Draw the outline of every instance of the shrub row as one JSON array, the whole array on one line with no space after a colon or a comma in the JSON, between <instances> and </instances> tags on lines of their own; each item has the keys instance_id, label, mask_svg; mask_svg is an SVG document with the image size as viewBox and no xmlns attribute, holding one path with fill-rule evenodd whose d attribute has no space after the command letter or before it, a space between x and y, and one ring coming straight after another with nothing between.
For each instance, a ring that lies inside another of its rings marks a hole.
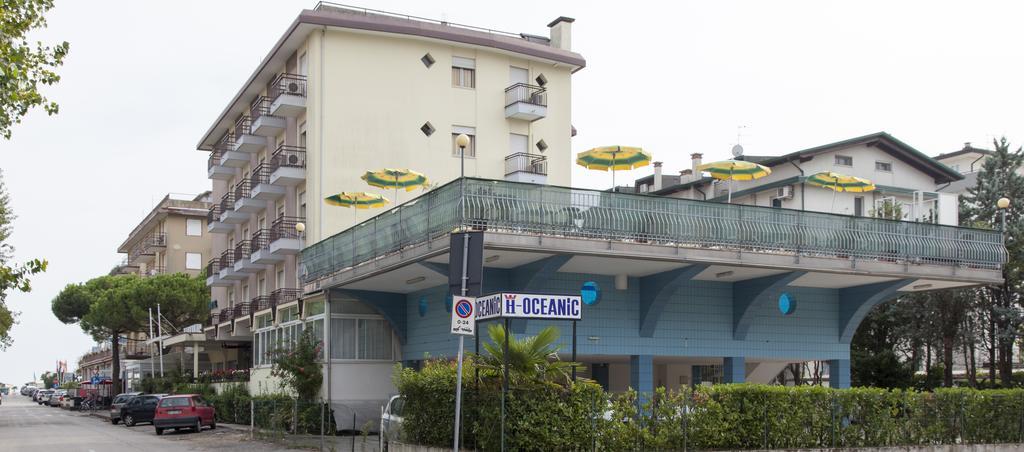
<instances>
[{"instance_id":1,"label":"shrub row","mask_svg":"<svg viewBox=\"0 0 1024 452\"><path fill-rule=\"evenodd\" d=\"M286 395L272 395L250 396L245 384L232 384L226 386L221 393L207 396L215 407L218 422L248 425L254 420L253 425L263 431L271 432L309 434L319 434L321 430L320 421L324 419L324 433L333 433L333 424L329 406L318 401L298 401Z\"/></svg>"},{"instance_id":2,"label":"shrub row","mask_svg":"<svg viewBox=\"0 0 1024 452\"><path fill-rule=\"evenodd\" d=\"M705 386L677 391L607 393L591 382L580 382L566 389L552 384L509 391L506 402L505 438L507 450L647 450L857 447L1021 442L1024 437L1024 390L941 389L934 392L894 391L873 388L833 389L811 386L791 387L746 384ZM402 368L396 372L396 385L406 398L403 432L406 442L439 447L450 447L454 421L455 373L452 363L437 361L426 364L420 372ZM497 388L474 384L472 366L467 366L464 376L463 444L482 451L501 450L501 395Z\"/></svg>"}]
</instances>

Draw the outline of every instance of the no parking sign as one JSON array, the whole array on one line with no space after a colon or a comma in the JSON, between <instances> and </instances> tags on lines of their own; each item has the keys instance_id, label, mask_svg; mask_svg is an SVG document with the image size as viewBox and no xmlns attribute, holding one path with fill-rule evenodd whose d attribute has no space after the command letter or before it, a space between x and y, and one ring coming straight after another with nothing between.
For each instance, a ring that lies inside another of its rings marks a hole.
<instances>
[{"instance_id":1,"label":"no parking sign","mask_svg":"<svg viewBox=\"0 0 1024 452\"><path fill-rule=\"evenodd\" d=\"M451 333L458 335L475 336L475 317L474 306L476 299L472 297L453 296L451 324Z\"/></svg>"}]
</instances>

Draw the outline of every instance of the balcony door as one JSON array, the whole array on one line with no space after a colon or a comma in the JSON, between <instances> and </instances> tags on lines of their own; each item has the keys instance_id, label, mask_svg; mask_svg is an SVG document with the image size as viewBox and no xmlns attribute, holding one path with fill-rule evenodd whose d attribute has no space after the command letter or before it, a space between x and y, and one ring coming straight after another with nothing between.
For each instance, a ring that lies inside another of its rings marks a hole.
<instances>
[{"instance_id":1,"label":"balcony door","mask_svg":"<svg viewBox=\"0 0 1024 452\"><path fill-rule=\"evenodd\" d=\"M528 69L520 68L521 67L510 66L510 86L519 83L528 84L529 80L529 73Z\"/></svg>"}]
</instances>

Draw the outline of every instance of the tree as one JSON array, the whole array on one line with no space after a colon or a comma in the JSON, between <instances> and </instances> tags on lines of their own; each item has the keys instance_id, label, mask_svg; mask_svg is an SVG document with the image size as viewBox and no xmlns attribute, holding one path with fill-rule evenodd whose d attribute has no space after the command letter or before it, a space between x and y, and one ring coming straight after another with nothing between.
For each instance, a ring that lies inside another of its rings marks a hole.
<instances>
[{"instance_id":1,"label":"tree","mask_svg":"<svg viewBox=\"0 0 1024 452\"><path fill-rule=\"evenodd\" d=\"M908 320L906 315L908 311L899 305L900 300L875 306L858 328L851 343L851 383L855 386L866 386L890 388L906 388L912 384L913 369L910 364L902 361L896 352L902 341L900 329Z\"/></svg>"},{"instance_id":2,"label":"tree","mask_svg":"<svg viewBox=\"0 0 1024 452\"><path fill-rule=\"evenodd\" d=\"M962 199L961 210L962 214L961 223L997 229L1002 227L1002 213L997 207L997 200L1005 196L1012 201L1005 213L1005 242L1008 255L1007 263L1003 267L1004 284L988 286L979 293L978 301L990 316L991 335L995 343L992 352L998 352L997 365L993 359L993 372L997 366L1002 385L1009 387L1012 383L1012 369L1013 347L1024 319L1021 312L1021 299L1020 295L1024 262L1024 228L1021 204L1024 200L1024 178L1016 172L1024 163L1024 151L1019 146L1016 151L1011 151L1008 140L1004 137L994 141L994 152L983 164L976 183Z\"/></svg>"},{"instance_id":3,"label":"tree","mask_svg":"<svg viewBox=\"0 0 1024 452\"><path fill-rule=\"evenodd\" d=\"M60 76L53 71L61 65L69 50L69 45L66 41L52 47L36 42L34 47L27 41L27 35L33 30L46 27L46 20L42 15L53 7L53 0L4 0L0 12L0 86L0 135L10 140L12 125L21 122L22 117L32 108L40 106L50 115L56 114L59 110L57 103L50 101L39 92L40 85L51 85L59 82Z\"/></svg>"},{"instance_id":4,"label":"tree","mask_svg":"<svg viewBox=\"0 0 1024 452\"><path fill-rule=\"evenodd\" d=\"M560 335L557 328L549 326L544 328L534 336L517 339L513 335L509 335L508 348L510 385L520 387L535 383L549 384L554 383L568 385L571 379L572 362L558 361L557 353L559 349L554 345ZM479 368L486 371L489 376L499 381L503 374L505 333L504 326L492 323L487 330L491 341L482 345L487 353L479 358Z\"/></svg>"},{"instance_id":5,"label":"tree","mask_svg":"<svg viewBox=\"0 0 1024 452\"><path fill-rule=\"evenodd\" d=\"M123 334L146 331L150 308L155 310L158 303L166 319L172 320L172 328L205 321L208 292L202 279L179 273L142 278L132 275L102 276L81 284L68 285L52 300L51 307L53 313L64 324L76 323L96 341L111 341L112 361L112 382L114 388L120 388L120 340Z\"/></svg>"},{"instance_id":6,"label":"tree","mask_svg":"<svg viewBox=\"0 0 1024 452\"><path fill-rule=\"evenodd\" d=\"M12 290L23 292L29 292L31 288L29 276L45 271L47 264L45 260L34 259L22 264L10 264L14 249L12 245L6 243L13 231L11 224L16 217L9 206L10 198L7 192L0 171L0 352L12 344L10 332L16 322L17 313L9 309L5 302L8 292Z\"/></svg>"},{"instance_id":7,"label":"tree","mask_svg":"<svg viewBox=\"0 0 1024 452\"><path fill-rule=\"evenodd\" d=\"M322 368L319 361L322 350L322 342L312 334L312 328L306 328L296 342L274 351L274 357L272 375L281 379L281 388L290 388L300 400L308 401L314 399L322 386Z\"/></svg>"}]
</instances>

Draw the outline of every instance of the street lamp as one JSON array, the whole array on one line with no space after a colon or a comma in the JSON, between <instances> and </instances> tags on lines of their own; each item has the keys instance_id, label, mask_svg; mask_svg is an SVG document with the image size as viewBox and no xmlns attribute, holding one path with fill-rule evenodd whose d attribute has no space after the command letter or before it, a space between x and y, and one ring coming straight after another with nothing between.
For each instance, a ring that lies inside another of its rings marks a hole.
<instances>
[{"instance_id":1,"label":"street lamp","mask_svg":"<svg viewBox=\"0 0 1024 452\"><path fill-rule=\"evenodd\" d=\"M470 137L465 134L459 134L456 138L456 145L460 150L460 157L461 162L460 178L465 176L464 166L465 156L465 150L470 144Z\"/></svg>"},{"instance_id":2,"label":"street lamp","mask_svg":"<svg viewBox=\"0 0 1024 452\"><path fill-rule=\"evenodd\" d=\"M1007 209L1010 205L1010 199L1006 197L1002 197L996 201L997 206L1001 214L1001 229L1005 234L1006 218L1006 213Z\"/></svg>"}]
</instances>

